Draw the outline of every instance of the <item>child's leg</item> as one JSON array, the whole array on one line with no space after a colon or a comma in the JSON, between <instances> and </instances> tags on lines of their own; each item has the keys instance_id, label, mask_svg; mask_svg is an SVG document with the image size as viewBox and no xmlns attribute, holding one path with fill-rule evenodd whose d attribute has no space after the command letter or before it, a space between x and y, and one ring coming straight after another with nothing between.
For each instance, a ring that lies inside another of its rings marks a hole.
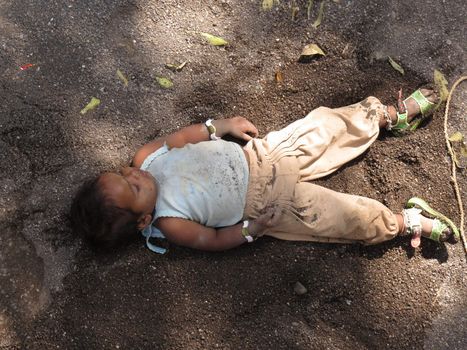
<instances>
[{"instance_id":1,"label":"child's leg","mask_svg":"<svg viewBox=\"0 0 467 350\"><path fill-rule=\"evenodd\" d=\"M245 148L261 148L268 156L269 162L275 163L284 157L291 156L297 157L300 164L300 181L309 181L330 174L341 166L364 152L376 139L379 133L381 119L385 119L386 109L376 97L369 97L361 102L349 106L333 109L325 107L320 107L314 110L304 118L296 121L280 131L271 132L262 140L255 140L248 144Z\"/></svg>"},{"instance_id":2,"label":"child's leg","mask_svg":"<svg viewBox=\"0 0 467 350\"><path fill-rule=\"evenodd\" d=\"M369 97L361 102L349 106L332 109L325 107L320 107L314 110L304 118L296 121L280 131L270 132L263 140L255 139L246 146L247 149L260 148L267 154L270 161L274 163L286 156L296 156L300 165L300 181L308 181L328 175L347 162L362 154L377 138L380 128L386 128L389 123L395 124L397 120L396 108L392 106L385 106L376 97ZM416 102L409 98L406 104L409 121L419 113L420 109ZM433 90L421 89L422 94L430 101L435 101L439 98Z\"/></svg>"},{"instance_id":3,"label":"child's leg","mask_svg":"<svg viewBox=\"0 0 467 350\"><path fill-rule=\"evenodd\" d=\"M369 198L341 193L310 183L305 182L296 184L292 201L288 203L282 200L277 201L283 212L277 224L266 231L264 234L285 240L348 243L357 242L365 244L377 244L393 238L399 235L407 235L406 227L414 222L407 224L407 216L400 213L395 214L380 202ZM433 228L434 220L417 213L416 221L419 221L421 236L430 237ZM452 238L452 232L447 228L443 231L440 242ZM420 243L420 236L414 235L412 239L412 246L417 247Z\"/></svg>"},{"instance_id":4,"label":"child's leg","mask_svg":"<svg viewBox=\"0 0 467 350\"><path fill-rule=\"evenodd\" d=\"M398 235L401 230L401 222L395 214L381 203L373 199L341 193L307 182L302 182L295 185L293 202L286 203L281 201L279 205L283 209L282 216L277 225L267 230L265 234L281 239L288 240L349 243L356 242L367 244L376 244L393 238Z\"/></svg>"}]
</instances>

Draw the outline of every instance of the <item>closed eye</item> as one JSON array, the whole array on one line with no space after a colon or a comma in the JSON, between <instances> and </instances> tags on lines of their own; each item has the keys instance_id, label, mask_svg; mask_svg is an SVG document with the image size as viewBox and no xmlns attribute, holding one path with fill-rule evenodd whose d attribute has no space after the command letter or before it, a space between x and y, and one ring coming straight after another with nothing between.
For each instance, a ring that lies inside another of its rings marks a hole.
<instances>
[{"instance_id":1,"label":"closed eye","mask_svg":"<svg viewBox=\"0 0 467 350\"><path fill-rule=\"evenodd\" d=\"M127 178L124 178L130 188L133 193L135 193L135 194L139 192L139 186L134 184L130 183Z\"/></svg>"}]
</instances>

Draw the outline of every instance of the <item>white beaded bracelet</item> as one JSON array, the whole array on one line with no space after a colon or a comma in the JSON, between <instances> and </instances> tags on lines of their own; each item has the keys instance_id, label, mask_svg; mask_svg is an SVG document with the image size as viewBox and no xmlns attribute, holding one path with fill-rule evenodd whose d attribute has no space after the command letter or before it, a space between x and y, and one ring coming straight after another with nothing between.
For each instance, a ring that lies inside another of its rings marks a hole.
<instances>
[{"instance_id":1,"label":"white beaded bracelet","mask_svg":"<svg viewBox=\"0 0 467 350\"><path fill-rule=\"evenodd\" d=\"M212 123L212 119L208 119L205 123L205 124L208 129L209 135L211 140L218 140L221 138L217 136L216 135L216 129L214 125Z\"/></svg>"},{"instance_id":2,"label":"white beaded bracelet","mask_svg":"<svg viewBox=\"0 0 467 350\"><path fill-rule=\"evenodd\" d=\"M249 244L250 243L254 241L254 239L250 234L248 228L249 222L250 221L246 220L244 222L243 220L242 233L242 234Z\"/></svg>"}]
</instances>

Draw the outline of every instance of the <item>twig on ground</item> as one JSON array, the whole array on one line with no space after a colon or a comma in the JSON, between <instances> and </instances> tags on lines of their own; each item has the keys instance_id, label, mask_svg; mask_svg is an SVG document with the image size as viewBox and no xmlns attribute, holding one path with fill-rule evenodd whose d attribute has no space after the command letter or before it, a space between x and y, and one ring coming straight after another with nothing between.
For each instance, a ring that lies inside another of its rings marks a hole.
<instances>
[{"instance_id":1,"label":"twig on ground","mask_svg":"<svg viewBox=\"0 0 467 350\"><path fill-rule=\"evenodd\" d=\"M449 106L453 92L456 88L462 81L467 80L467 76L462 76L455 82L450 91L447 100L444 118L444 131L446 144L451 158L452 171L451 177L453 184L459 209L460 215L460 234L462 241L464 249L465 254L467 255L467 242L464 231L464 214L463 205L460 193L459 186L457 182L456 173L456 165L454 159L454 154L450 143L447 129L448 121Z\"/></svg>"}]
</instances>

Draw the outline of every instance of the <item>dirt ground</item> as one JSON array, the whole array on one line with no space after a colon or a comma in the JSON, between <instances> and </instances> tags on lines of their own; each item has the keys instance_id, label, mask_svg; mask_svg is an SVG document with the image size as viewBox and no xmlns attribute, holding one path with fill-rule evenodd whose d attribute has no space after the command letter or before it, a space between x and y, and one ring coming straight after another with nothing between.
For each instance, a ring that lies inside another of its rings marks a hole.
<instances>
[{"instance_id":1,"label":"dirt ground","mask_svg":"<svg viewBox=\"0 0 467 350\"><path fill-rule=\"evenodd\" d=\"M466 72L466 3L455 0L386 1L343 0L326 2L323 21L318 28L312 27L320 4L316 0L308 20L305 1L279 1L270 12L261 10L261 1L210 0L16 1L0 1L0 98L0 227L0 349L464 349L467 342L467 286L463 245L446 246L423 240L422 248L413 252L407 238L402 237L378 246L341 245L286 242L265 238L222 254L205 253L173 246L162 257L147 250L142 239L130 246L106 255L95 253L71 233L66 215L74 192L86 177L127 164L136 148L155 137L209 117L244 115L257 125L262 135L296 120L320 105L335 107L356 102L372 94L391 104L400 88L407 92L431 80L435 68L441 70L451 83ZM408 198L418 194L459 223L460 217L450 179L450 163L443 136L443 107L421 129L400 139L383 132L369 151L344 168L317 183L332 189L378 199L394 210L400 210ZM460 131L467 136L467 88L463 82L452 99L448 132ZM327 55L308 63L297 62L304 44L317 43ZM231 44L224 48L210 46L199 36L202 31L226 38ZM457 173L465 208L467 205L467 176L464 169ZM79 113L93 95L101 100L100 106L84 115ZM175 86L163 90L154 80L155 75L170 78ZM188 62L181 72L169 71L164 63ZM403 76L387 63L388 54L405 68ZM117 68L129 78L127 87L116 77ZM293 291L298 281L308 290L301 296ZM292 2L300 9L292 21ZM283 82L275 81L275 72L282 72ZM34 67L19 69L30 62Z\"/></svg>"}]
</instances>

